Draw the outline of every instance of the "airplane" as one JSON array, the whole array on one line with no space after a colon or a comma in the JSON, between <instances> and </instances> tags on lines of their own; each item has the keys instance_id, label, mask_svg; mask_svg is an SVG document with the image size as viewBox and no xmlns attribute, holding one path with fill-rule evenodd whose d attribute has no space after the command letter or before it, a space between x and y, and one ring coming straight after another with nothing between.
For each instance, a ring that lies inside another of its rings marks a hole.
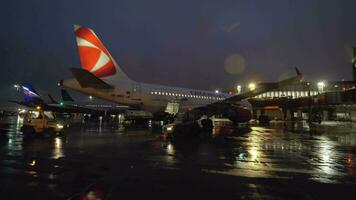
<instances>
[{"instance_id":1,"label":"airplane","mask_svg":"<svg viewBox=\"0 0 356 200\"><path fill-rule=\"evenodd\" d=\"M128 106L104 102L81 102L75 101L72 97L66 90L62 89L61 92L61 100L58 101L53 98L51 94L48 94L49 102L46 102L36 91L29 83L19 84L20 90L23 95L24 101L18 101L10 100L9 102L15 103L24 106L34 109L40 110L51 111L58 113L65 113L70 114L77 113L88 114L92 114L95 116L106 116L110 115L123 114L124 117L128 119L147 119L151 118L150 113L142 112L143 111L138 112L133 110L130 110Z\"/></svg>"},{"instance_id":2,"label":"airplane","mask_svg":"<svg viewBox=\"0 0 356 200\"><path fill-rule=\"evenodd\" d=\"M70 94L64 89L61 89L61 99L60 103L63 105L71 106L76 107L81 107L95 110L99 110L107 113L114 114L121 113L124 111L129 109L129 107L124 105L120 105L106 102L88 102L78 101L74 100Z\"/></svg>"},{"instance_id":3,"label":"airplane","mask_svg":"<svg viewBox=\"0 0 356 200\"><path fill-rule=\"evenodd\" d=\"M145 110L155 114L167 112L173 114L180 112L194 113L194 118L198 118L204 115L210 116L217 115L221 115L228 118L235 124L247 122L251 120L252 107L247 99L267 91L275 89L283 85L290 84L301 81L302 75L296 67L297 75L291 78L280 81L267 88L261 88L239 95L202 90L167 86L137 82L128 77L120 66L111 55L99 38L92 29L78 25L74 25L74 31L80 59L81 68L70 68L75 79L61 80L57 85L120 104L129 106L132 108Z\"/></svg>"},{"instance_id":4,"label":"airplane","mask_svg":"<svg viewBox=\"0 0 356 200\"><path fill-rule=\"evenodd\" d=\"M144 119L150 119L152 118L152 114L147 112L139 111L130 109L130 107L125 105L121 105L116 103L100 102L96 101L95 103L93 102L81 102L75 101L72 97L66 90L62 89L61 90L61 98L62 96L61 104L76 107L82 107L95 110L100 110L99 114L102 115L113 115L122 114L122 116L126 119L133 119L137 120Z\"/></svg>"},{"instance_id":5,"label":"airplane","mask_svg":"<svg viewBox=\"0 0 356 200\"><path fill-rule=\"evenodd\" d=\"M20 85L22 96L23 94L23 101L19 101L11 100L9 102L15 103L20 105L39 110L43 110L56 112L65 113L89 113L87 114L96 113L103 113L103 111L99 110L94 110L92 109L79 106L67 105L62 102L56 101L49 93L48 95L51 101L50 103L44 101L37 91L28 83L24 83Z\"/></svg>"}]
</instances>

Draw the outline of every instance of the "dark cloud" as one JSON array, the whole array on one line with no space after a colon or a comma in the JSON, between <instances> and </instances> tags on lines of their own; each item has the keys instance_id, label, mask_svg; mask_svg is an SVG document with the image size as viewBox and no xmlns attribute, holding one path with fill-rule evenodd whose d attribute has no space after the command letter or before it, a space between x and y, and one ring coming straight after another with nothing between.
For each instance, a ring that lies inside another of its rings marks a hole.
<instances>
[{"instance_id":1,"label":"dark cloud","mask_svg":"<svg viewBox=\"0 0 356 200\"><path fill-rule=\"evenodd\" d=\"M3 2L0 11L0 17L2 28L0 32L1 88L0 102L4 102L13 95L12 84L16 82L29 81L43 91L56 91L56 83L59 79L71 77L68 68L78 66L79 64L72 28L72 24L80 24L92 27L98 34L109 50L128 74L136 79L147 82L205 89L226 88L237 82L256 77L265 81L271 81L277 79L287 71L292 71L294 66L298 66L309 78L351 79L349 49L356 44L356 12L355 14L356 2L352 0L302 0L240 1L236 0L172 1L157 0L151 1L138 0L104 1L89 0L83 1L55 1L41 0L23 1L16 0ZM224 62L227 57L236 54L243 55L248 65L242 73L236 75L225 73Z\"/></svg>"}]
</instances>

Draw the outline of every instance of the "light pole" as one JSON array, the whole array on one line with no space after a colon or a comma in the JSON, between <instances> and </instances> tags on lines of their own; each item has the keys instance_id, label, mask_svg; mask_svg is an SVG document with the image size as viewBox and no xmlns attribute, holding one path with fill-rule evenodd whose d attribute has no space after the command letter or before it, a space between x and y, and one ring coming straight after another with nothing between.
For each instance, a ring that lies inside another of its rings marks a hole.
<instances>
[{"instance_id":1,"label":"light pole","mask_svg":"<svg viewBox=\"0 0 356 200\"><path fill-rule=\"evenodd\" d=\"M324 81L319 81L317 84L319 94L324 92L325 85L326 85Z\"/></svg>"},{"instance_id":2,"label":"light pole","mask_svg":"<svg viewBox=\"0 0 356 200\"><path fill-rule=\"evenodd\" d=\"M256 84L254 83L250 83L248 86L248 88L251 90L249 91L254 91L256 88Z\"/></svg>"},{"instance_id":3,"label":"light pole","mask_svg":"<svg viewBox=\"0 0 356 200\"><path fill-rule=\"evenodd\" d=\"M308 118L308 123L310 126L311 122L311 117L312 113L311 106L311 101L310 86L310 82L307 82L308 96L308 113L309 111Z\"/></svg>"}]
</instances>

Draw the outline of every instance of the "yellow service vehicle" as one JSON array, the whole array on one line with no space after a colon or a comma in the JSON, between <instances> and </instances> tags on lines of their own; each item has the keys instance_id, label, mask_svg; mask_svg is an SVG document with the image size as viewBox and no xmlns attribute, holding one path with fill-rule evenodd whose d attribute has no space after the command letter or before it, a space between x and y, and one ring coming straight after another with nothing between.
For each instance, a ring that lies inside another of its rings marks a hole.
<instances>
[{"instance_id":1,"label":"yellow service vehicle","mask_svg":"<svg viewBox=\"0 0 356 200\"><path fill-rule=\"evenodd\" d=\"M25 134L29 135L32 134L44 134L42 133L55 134L60 133L63 129L63 125L59 123L56 119L54 114L50 111L37 110L33 111L30 111L26 112L23 116L23 126L21 127L21 131Z\"/></svg>"}]
</instances>

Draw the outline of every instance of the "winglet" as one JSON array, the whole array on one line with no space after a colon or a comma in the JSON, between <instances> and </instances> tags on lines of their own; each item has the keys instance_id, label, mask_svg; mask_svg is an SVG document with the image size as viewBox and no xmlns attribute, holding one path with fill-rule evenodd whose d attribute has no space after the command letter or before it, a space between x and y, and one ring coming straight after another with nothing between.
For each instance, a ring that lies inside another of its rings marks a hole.
<instances>
[{"instance_id":1,"label":"winglet","mask_svg":"<svg viewBox=\"0 0 356 200\"><path fill-rule=\"evenodd\" d=\"M298 76L302 76L302 74L298 68L296 66L295 69Z\"/></svg>"}]
</instances>

